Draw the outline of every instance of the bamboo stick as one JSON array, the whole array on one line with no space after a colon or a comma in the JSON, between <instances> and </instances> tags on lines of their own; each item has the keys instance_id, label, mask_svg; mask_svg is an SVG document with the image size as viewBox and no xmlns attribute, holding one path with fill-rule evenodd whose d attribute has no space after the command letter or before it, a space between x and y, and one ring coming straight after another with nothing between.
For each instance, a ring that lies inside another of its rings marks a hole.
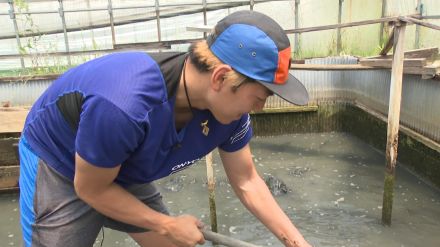
<instances>
[{"instance_id":1,"label":"bamboo stick","mask_svg":"<svg viewBox=\"0 0 440 247\"><path fill-rule=\"evenodd\" d=\"M386 225L391 225L391 219L393 199L393 191L395 176L395 168L397 156L398 140L401 101L403 69L404 53L404 43L406 23L396 23L394 35L395 50L394 51L391 77L390 94L388 116L387 145L386 143L386 166L383 197L382 218L382 223Z\"/></svg>"},{"instance_id":2,"label":"bamboo stick","mask_svg":"<svg viewBox=\"0 0 440 247\"><path fill-rule=\"evenodd\" d=\"M212 152L210 152L210 153L206 155L207 175L208 183L209 199L210 213L210 217L211 227L212 231L216 232L218 231L217 226L216 203L215 205L215 181L213 169L212 158Z\"/></svg>"}]
</instances>

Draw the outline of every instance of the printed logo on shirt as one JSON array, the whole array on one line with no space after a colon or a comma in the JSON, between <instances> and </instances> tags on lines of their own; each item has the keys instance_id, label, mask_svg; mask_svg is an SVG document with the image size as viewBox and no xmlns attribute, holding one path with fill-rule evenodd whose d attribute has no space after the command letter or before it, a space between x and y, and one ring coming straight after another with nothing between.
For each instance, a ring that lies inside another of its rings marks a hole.
<instances>
[{"instance_id":1,"label":"printed logo on shirt","mask_svg":"<svg viewBox=\"0 0 440 247\"><path fill-rule=\"evenodd\" d=\"M246 122L241 126L242 129L240 131L230 138L230 143L232 144L238 141L239 141L245 137L247 132L249 131L250 127L251 119L250 121L250 116L248 113Z\"/></svg>"},{"instance_id":2,"label":"printed logo on shirt","mask_svg":"<svg viewBox=\"0 0 440 247\"><path fill-rule=\"evenodd\" d=\"M173 174L182 170L188 167L201 159L202 158L198 158L190 161L186 161L180 164L176 165L171 168L171 174Z\"/></svg>"}]
</instances>

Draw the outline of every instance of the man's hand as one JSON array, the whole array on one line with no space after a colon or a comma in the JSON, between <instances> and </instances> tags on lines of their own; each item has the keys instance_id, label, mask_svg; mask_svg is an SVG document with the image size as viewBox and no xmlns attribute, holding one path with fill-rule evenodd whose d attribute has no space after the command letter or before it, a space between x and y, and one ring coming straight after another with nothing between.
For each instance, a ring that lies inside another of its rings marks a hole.
<instances>
[{"instance_id":1,"label":"man's hand","mask_svg":"<svg viewBox=\"0 0 440 247\"><path fill-rule=\"evenodd\" d=\"M194 217L189 215L184 215L173 218L169 221L162 225L162 229L159 233L170 239L173 243L180 247L193 247L197 244L204 244L205 240L201 231L199 230L203 227L203 223Z\"/></svg>"},{"instance_id":2,"label":"man's hand","mask_svg":"<svg viewBox=\"0 0 440 247\"><path fill-rule=\"evenodd\" d=\"M300 240L294 240L292 241L286 237L282 237L281 240L286 247L312 247L302 236Z\"/></svg>"}]
</instances>

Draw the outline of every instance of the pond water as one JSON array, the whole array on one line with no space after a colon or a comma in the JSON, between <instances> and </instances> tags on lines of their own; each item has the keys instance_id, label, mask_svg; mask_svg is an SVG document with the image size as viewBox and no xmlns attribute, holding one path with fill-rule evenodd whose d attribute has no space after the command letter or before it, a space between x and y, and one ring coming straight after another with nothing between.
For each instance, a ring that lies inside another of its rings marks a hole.
<instances>
[{"instance_id":1,"label":"pond water","mask_svg":"<svg viewBox=\"0 0 440 247\"><path fill-rule=\"evenodd\" d=\"M278 180L285 183L275 198L310 243L314 246L369 246L406 247L413 246L440 247L440 192L429 185L399 165L396 171L395 193L391 228L381 225L381 214L385 159L382 150L376 150L351 135L340 133L315 133L268 137L255 137L251 143L256 167L261 175L272 182ZM263 246L282 246L274 236L246 210L235 196L224 174L218 155L214 151L214 167L216 179L216 198L219 233ZM164 195L164 200L173 214L191 214L201 219L205 224L209 225L209 209L204 160L192 167L156 183ZM19 228L18 195L0 195L0 246L21 246L21 234ZM105 229L102 246L138 246L125 234ZM98 237L95 246L100 246L103 238L102 232ZM204 246L212 246L208 243Z\"/></svg>"}]
</instances>

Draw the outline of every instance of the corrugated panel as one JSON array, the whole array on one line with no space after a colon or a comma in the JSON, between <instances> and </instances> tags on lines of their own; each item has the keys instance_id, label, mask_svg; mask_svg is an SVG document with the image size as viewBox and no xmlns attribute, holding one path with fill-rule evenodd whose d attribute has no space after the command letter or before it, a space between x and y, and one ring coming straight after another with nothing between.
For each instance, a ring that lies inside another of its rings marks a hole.
<instances>
[{"instance_id":1,"label":"corrugated panel","mask_svg":"<svg viewBox=\"0 0 440 247\"><path fill-rule=\"evenodd\" d=\"M28 106L33 104L42 93L52 82L51 80L38 80L34 81L30 79L29 81L23 82L23 81L7 83L0 83L0 102L9 102L13 106Z\"/></svg>"}]
</instances>

